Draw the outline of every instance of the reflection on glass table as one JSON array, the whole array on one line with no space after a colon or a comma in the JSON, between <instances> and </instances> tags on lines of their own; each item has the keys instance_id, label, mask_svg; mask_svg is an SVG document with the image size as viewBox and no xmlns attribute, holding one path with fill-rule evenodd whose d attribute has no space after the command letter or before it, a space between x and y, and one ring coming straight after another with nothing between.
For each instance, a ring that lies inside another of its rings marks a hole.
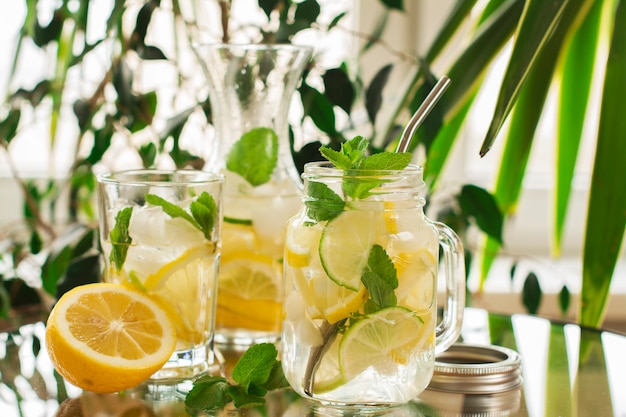
<instances>
[{"instance_id":1,"label":"reflection on glass table","mask_svg":"<svg viewBox=\"0 0 626 417\"><path fill-rule=\"evenodd\" d=\"M493 394L465 394L428 390L405 406L370 413L326 408L312 403L287 389L268 394L266 407L241 410L229 408L214 414L218 416L257 416L276 417L377 415L390 417L507 416L595 416L599 417L626 416L626 358L626 337L615 333L585 329L573 324L551 322L541 318L525 315L508 316L488 313L482 310L469 308L466 312L462 336L462 343L477 345L496 345L514 350L520 353L523 385L519 388ZM14 331L0 333L0 417L99 416L107 417L150 416L185 416L184 397L173 392L168 396L168 386L162 386L156 396L153 388L142 387L113 395L101 395L82 391L63 380L54 370L46 354L44 343L45 325L40 322L20 327ZM237 353L223 352L227 371L236 359Z\"/></svg>"}]
</instances>

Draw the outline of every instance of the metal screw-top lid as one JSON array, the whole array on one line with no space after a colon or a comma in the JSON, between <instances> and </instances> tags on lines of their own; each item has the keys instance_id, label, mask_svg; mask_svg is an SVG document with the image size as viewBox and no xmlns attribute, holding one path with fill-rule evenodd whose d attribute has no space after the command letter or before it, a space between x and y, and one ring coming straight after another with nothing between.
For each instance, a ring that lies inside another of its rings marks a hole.
<instances>
[{"instance_id":1,"label":"metal screw-top lid","mask_svg":"<svg viewBox=\"0 0 626 417\"><path fill-rule=\"evenodd\" d=\"M435 364L434 375L427 389L468 395L473 394L494 394L516 389L522 384L521 367L521 359L519 354L513 350L499 346L487 345L454 344L448 350L437 356Z\"/></svg>"}]
</instances>

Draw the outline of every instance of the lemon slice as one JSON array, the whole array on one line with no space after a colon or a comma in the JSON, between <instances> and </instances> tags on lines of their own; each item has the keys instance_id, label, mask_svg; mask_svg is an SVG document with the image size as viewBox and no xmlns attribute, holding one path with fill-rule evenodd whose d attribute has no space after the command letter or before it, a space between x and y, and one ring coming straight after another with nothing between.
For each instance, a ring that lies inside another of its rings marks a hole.
<instances>
[{"instance_id":1,"label":"lemon slice","mask_svg":"<svg viewBox=\"0 0 626 417\"><path fill-rule=\"evenodd\" d=\"M243 328L260 330L275 331L279 329L282 310L280 284L282 273L279 263L267 256L250 252L245 251L233 253L223 257L220 263L219 283L216 322L218 327Z\"/></svg>"},{"instance_id":2,"label":"lemon slice","mask_svg":"<svg viewBox=\"0 0 626 417\"><path fill-rule=\"evenodd\" d=\"M436 293L437 259L425 248L420 248L415 251L399 253L393 260L397 271L398 281L398 287L396 290L398 304L406 307L418 313L422 313L430 309L436 298Z\"/></svg>"},{"instance_id":3,"label":"lemon slice","mask_svg":"<svg viewBox=\"0 0 626 417\"><path fill-rule=\"evenodd\" d=\"M428 338L428 333L422 319L410 310L402 307L389 307L368 315L348 328L341 342L339 349L339 367L344 380L349 381L367 369L372 368L381 375L392 375L396 373L398 366L406 365L412 361L416 360L415 356L422 348L421 338Z\"/></svg>"},{"instance_id":4,"label":"lemon slice","mask_svg":"<svg viewBox=\"0 0 626 417\"><path fill-rule=\"evenodd\" d=\"M60 298L48 318L46 329L46 345L51 360L56 370L69 382L83 389L100 393L110 393L130 388L144 381L165 364L175 349L176 333L168 315L159 306L143 293L126 288L120 284L98 283L75 287Z\"/></svg>"},{"instance_id":5,"label":"lemon slice","mask_svg":"<svg viewBox=\"0 0 626 417\"><path fill-rule=\"evenodd\" d=\"M285 246L285 262L290 266L297 268L309 266L311 261L311 249L318 247L321 234L321 229L317 224L312 226L301 225L297 225L293 227L289 227L287 231Z\"/></svg>"},{"instance_id":6,"label":"lemon slice","mask_svg":"<svg viewBox=\"0 0 626 417\"><path fill-rule=\"evenodd\" d=\"M314 311L319 311L320 317L311 312L313 319L320 318L324 318L331 324L335 323L343 319L351 316L355 313L359 312L369 294L361 283L356 292L344 286L339 285L333 281L324 276L317 276L309 281L315 307Z\"/></svg>"},{"instance_id":7,"label":"lemon slice","mask_svg":"<svg viewBox=\"0 0 626 417\"><path fill-rule=\"evenodd\" d=\"M182 349L194 346L206 340L212 318L209 314L211 310L209 302L214 291L216 275L215 244L206 241L188 249L175 259L162 265L159 269L146 275L144 270L139 269L130 271L122 283L127 287L133 287L144 292L169 314L176 328L179 343L176 349ZM143 255L141 260L133 260L128 266L138 267L142 264L147 262L158 263L163 261L155 257L160 253L153 248L140 251L138 247L135 256Z\"/></svg>"},{"instance_id":8,"label":"lemon slice","mask_svg":"<svg viewBox=\"0 0 626 417\"><path fill-rule=\"evenodd\" d=\"M332 280L338 284L354 291L359 291L363 269L367 264L369 253L377 238L380 234L380 226L382 222L382 211L362 211L345 211L337 217L327 223L322 233L319 248L320 260L325 271Z\"/></svg>"},{"instance_id":9,"label":"lemon slice","mask_svg":"<svg viewBox=\"0 0 626 417\"><path fill-rule=\"evenodd\" d=\"M394 234L398 233L398 220L399 216L398 212L394 210L395 208L395 203L392 201L384 201L384 210L385 208L384 214L385 228L387 233Z\"/></svg>"},{"instance_id":10,"label":"lemon slice","mask_svg":"<svg viewBox=\"0 0 626 417\"><path fill-rule=\"evenodd\" d=\"M143 282L143 287L148 291L160 289L168 281L170 277L184 270L194 263L204 258L212 255L214 251L214 243L206 242L190 248L186 250L178 257L162 266L155 272L148 275ZM156 263L160 261L159 259L153 259L152 261ZM138 271L134 271L139 275Z\"/></svg>"}]
</instances>

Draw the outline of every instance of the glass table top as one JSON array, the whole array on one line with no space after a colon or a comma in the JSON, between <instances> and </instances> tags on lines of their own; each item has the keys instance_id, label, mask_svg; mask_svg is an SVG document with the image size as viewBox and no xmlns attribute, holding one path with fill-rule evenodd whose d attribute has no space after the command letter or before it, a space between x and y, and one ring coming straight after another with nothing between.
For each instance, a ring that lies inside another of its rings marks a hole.
<instances>
[{"instance_id":1,"label":"glass table top","mask_svg":"<svg viewBox=\"0 0 626 417\"><path fill-rule=\"evenodd\" d=\"M610 332L582 328L576 324L552 322L542 318L525 315L501 315L471 308L466 310L461 342L474 345L494 345L518 351L521 357L521 373L523 382L520 387L492 394L466 394L428 390L405 406L369 412L333 409L314 404L289 390L275 391L266 396L267 406L242 410L227 408L214 414L218 416L249 416L278 417L375 415L400 417L499 416L592 416L597 417L626 416L626 336ZM44 344L45 325L41 322L22 326L14 331L0 333L0 417L96 416L101 417L186 416L183 395L168 395L166 386L158 396L150 389L143 387L117 394L103 395L82 391L66 382L55 372L47 355ZM226 369L237 356L224 350Z\"/></svg>"}]
</instances>

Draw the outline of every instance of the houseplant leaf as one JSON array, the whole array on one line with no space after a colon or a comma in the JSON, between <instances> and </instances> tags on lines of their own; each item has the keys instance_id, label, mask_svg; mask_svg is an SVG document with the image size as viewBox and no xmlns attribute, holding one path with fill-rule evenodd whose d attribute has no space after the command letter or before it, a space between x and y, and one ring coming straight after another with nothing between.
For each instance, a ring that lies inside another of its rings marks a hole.
<instances>
[{"instance_id":1,"label":"houseplant leaf","mask_svg":"<svg viewBox=\"0 0 626 417\"><path fill-rule=\"evenodd\" d=\"M491 148L499 132L517 99L520 93L521 88L528 76L531 68L547 41L551 36L562 15L565 8L570 2L569 0L528 0L525 4L509 64L507 68L496 105L493 117L486 136L481 147L480 154L485 155Z\"/></svg>"},{"instance_id":2,"label":"houseplant leaf","mask_svg":"<svg viewBox=\"0 0 626 417\"><path fill-rule=\"evenodd\" d=\"M437 109L442 115L444 121L449 120L463 108L464 104L472 98L479 87L489 65L501 50L513 34L514 28L522 10L523 1L514 0L505 3L492 14L492 18L488 19L479 28L479 32L473 41L455 61L447 73L452 82L437 104ZM421 143L430 144L434 141L433 133L440 129L423 129L418 132ZM421 103L430 89L424 87L425 81L416 90L419 96L414 98L412 102ZM424 124L437 123L439 119L431 121L429 117Z\"/></svg>"},{"instance_id":3,"label":"houseplant leaf","mask_svg":"<svg viewBox=\"0 0 626 417\"><path fill-rule=\"evenodd\" d=\"M572 23L578 15L580 9L571 6L562 13L560 24L551 34L550 38L533 59L532 66L527 68L524 85L518 85L521 89L517 96L516 106L513 112L504 150L500 162L494 194L501 210L506 215L510 215L515 211L532 146L535 133L541 117L562 45L566 40ZM480 282L482 286L498 251L498 243L488 238L481 268ZM522 24L514 49L518 49L517 42L524 42L523 30L534 30L533 26L528 27ZM519 57L513 55L509 63L509 68L524 65L516 61ZM506 88L500 92L500 98L508 89ZM523 56L527 54L519 52Z\"/></svg>"},{"instance_id":4,"label":"houseplant leaf","mask_svg":"<svg viewBox=\"0 0 626 417\"><path fill-rule=\"evenodd\" d=\"M581 324L596 327L600 326L604 318L611 280L620 250L626 224L626 167L623 160L626 156L626 119L623 112L623 101L626 96L626 12L626 1L621 0L616 9L610 49L606 67L596 150L590 193L583 256L583 273L579 319Z\"/></svg>"},{"instance_id":5,"label":"houseplant leaf","mask_svg":"<svg viewBox=\"0 0 626 417\"><path fill-rule=\"evenodd\" d=\"M596 50L602 7L605 2L594 2L593 7L579 28L573 36L562 63L562 73L558 106L556 161L555 162L554 225L552 242L554 255L559 257L561 246L561 239L565 222L576 162L584 125L592 81Z\"/></svg>"}]
</instances>

